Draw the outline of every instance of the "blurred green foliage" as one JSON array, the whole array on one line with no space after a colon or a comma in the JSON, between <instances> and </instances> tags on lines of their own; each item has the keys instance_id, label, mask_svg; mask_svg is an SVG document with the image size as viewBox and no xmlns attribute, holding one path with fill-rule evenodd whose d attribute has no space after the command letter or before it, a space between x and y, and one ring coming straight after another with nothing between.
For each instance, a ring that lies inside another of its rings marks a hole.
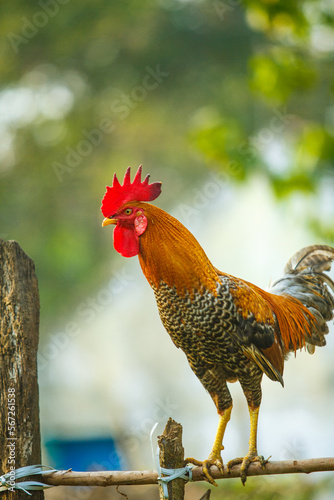
<instances>
[{"instance_id":1,"label":"blurred green foliage","mask_svg":"<svg viewBox=\"0 0 334 500\"><path fill-rule=\"evenodd\" d=\"M334 127L333 5L330 1L222 0L157 0L95 1L43 0L32 2L14 0L0 4L0 27L2 34L0 45L0 129L1 133L0 160L1 237L17 240L35 261L40 282L43 324L49 325L99 286L112 274L113 256L111 241L107 250L105 235L100 228L102 218L99 208L105 185L110 184L114 170L122 176L126 166L144 164L144 171L164 181L160 205L167 209L180 202L188 189L206 178L210 169L233 172L232 180L245 183L255 174L265 176L280 201L297 193L312 198L315 208L323 186L333 185ZM311 219L307 213L304 221L319 238L334 241L333 221L316 209Z\"/></svg>"},{"instance_id":2,"label":"blurred green foliage","mask_svg":"<svg viewBox=\"0 0 334 500\"><path fill-rule=\"evenodd\" d=\"M316 71L313 67L309 66L305 58L295 54L290 48L278 46L274 46L269 48L266 53L261 53L253 57L250 62L251 72L251 86L254 91L267 102L279 105L286 102L293 93L297 91L304 91L310 89L315 85L316 79Z\"/></svg>"}]
</instances>

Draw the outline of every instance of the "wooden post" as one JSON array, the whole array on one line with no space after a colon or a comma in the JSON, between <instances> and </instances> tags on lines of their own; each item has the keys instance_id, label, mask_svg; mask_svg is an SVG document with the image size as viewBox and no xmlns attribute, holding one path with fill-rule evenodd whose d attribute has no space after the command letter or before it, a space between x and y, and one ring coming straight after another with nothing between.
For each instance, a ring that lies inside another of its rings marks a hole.
<instances>
[{"instance_id":1,"label":"wooden post","mask_svg":"<svg viewBox=\"0 0 334 500\"><path fill-rule=\"evenodd\" d=\"M0 475L23 466L41 464L38 387L37 378L37 355L39 324L39 300L38 285L33 262L23 251L16 241L0 241L0 382ZM3 494L5 498L11 500L27 500L27 494L19 490ZM32 498L38 500L45 499L42 490L32 493ZM32 480L39 480L39 476L33 476Z\"/></svg>"},{"instance_id":2,"label":"wooden post","mask_svg":"<svg viewBox=\"0 0 334 500\"><path fill-rule=\"evenodd\" d=\"M184 467L184 450L182 444L182 426L170 418L169 418L163 433L162 435L158 437L158 443L160 450L160 466L169 469L175 469ZM168 496L169 500L184 500L185 482L183 479L176 479L168 483ZM164 500L162 487L159 485L160 500Z\"/></svg>"}]
</instances>

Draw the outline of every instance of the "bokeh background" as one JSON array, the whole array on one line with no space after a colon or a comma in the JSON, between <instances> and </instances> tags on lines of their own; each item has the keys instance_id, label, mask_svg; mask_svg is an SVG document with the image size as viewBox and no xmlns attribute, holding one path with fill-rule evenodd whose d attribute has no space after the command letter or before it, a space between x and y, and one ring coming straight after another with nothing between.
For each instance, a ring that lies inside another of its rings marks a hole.
<instances>
[{"instance_id":1,"label":"bokeh background","mask_svg":"<svg viewBox=\"0 0 334 500\"><path fill-rule=\"evenodd\" d=\"M213 404L189 368L184 355L175 348L160 323L153 295L139 268L137 258L125 259L113 250L111 227L101 229L100 201L115 172L122 178L128 164L135 170L142 162L144 173L163 183L162 196L155 202L183 222L199 240L216 267L265 287L280 274L288 258L304 245L316 243L334 244L334 3L330 0L243 0L126 0L120 1L16 0L0 3L0 165L0 238L16 240L35 262L41 297L41 332L39 358L40 401L44 462L60 468L155 469L149 435L154 423L159 422L155 435L161 433L169 415L183 424L186 455L206 458L216 431L217 418ZM310 356L302 352L285 365L285 389L264 379L259 434L259 452L276 460L333 456L334 450L334 342L332 325L327 347ZM310 477L250 478L245 489L235 480L223 482L212 498L322 500L334 498L333 474L317 474ZM226 435L224 460L246 453L249 428L247 407L239 385L231 386L235 407ZM45 498L110 499L121 498L115 490L53 488ZM121 489L132 499L158 499L157 488L128 488ZM187 499L198 500L205 489L205 485L188 485Z\"/></svg>"}]
</instances>

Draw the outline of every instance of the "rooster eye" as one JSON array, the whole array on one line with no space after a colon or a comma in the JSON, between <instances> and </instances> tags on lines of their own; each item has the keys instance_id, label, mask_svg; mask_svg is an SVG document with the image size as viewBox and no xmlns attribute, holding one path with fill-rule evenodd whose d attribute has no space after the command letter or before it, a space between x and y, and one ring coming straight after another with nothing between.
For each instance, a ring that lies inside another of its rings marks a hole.
<instances>
[{"instance_id":1,"label":"rooster eye","mask_svg":"<svg viewBox=\"0 0 334 500\"><path fill-rule=\"evenodd\" d=\"M132 213L132 209L131 208L127 208L126 210L125 208L124 214L126 215L130 215Z\"/></svg>"}]
</instances>

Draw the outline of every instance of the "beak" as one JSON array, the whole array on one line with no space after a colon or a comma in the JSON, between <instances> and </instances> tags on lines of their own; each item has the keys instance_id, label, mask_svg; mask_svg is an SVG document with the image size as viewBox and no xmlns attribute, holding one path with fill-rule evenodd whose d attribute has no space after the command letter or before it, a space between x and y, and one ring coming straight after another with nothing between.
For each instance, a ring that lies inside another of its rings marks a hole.
<instances>
[{"instance_id":1,"label":"beak","mask_svg":"<svg viewBox=\"0 0 334 500\"><path fill-rule=\"evenodd\" d=\"M102 223L102 227L104 227L111 224L117 224L117 219L105 218Z\"/></svg>"}]
</instances>

